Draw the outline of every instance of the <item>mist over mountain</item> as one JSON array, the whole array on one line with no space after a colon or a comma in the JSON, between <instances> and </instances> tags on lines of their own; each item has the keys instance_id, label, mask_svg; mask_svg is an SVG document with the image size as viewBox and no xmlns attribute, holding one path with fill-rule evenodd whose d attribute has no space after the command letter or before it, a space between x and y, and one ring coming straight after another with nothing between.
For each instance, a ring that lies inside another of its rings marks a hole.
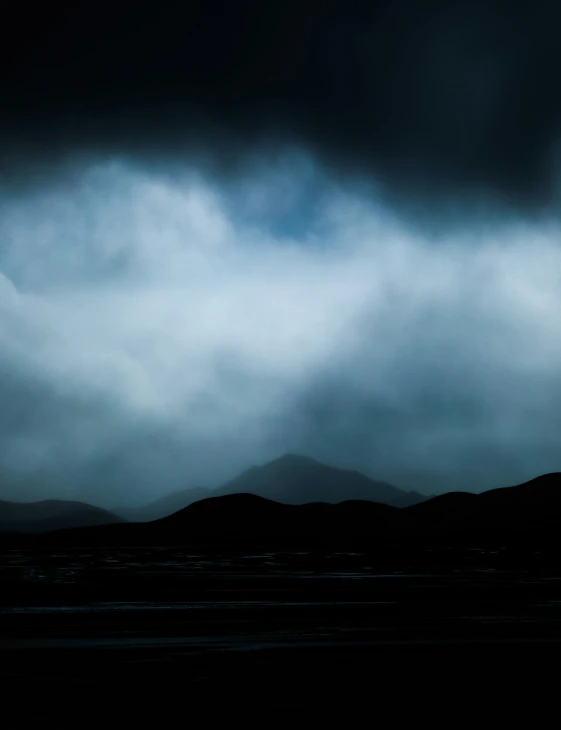
<instances>
[{"instance_id":1,"label":"mist over mountain","mask_svg":"<svg viewBox=\"0 0 561 730\"><path fill-rule=\"evenodd\" d=\"M406 491L384 482L375 481L356 471L341 469L324 464L312 458L294 454L287 454L264 465L252 467L220 487L213 489L194 488L173 493L157 501L138 508L120 508L115 511L130 520L148 521L169 515L201 499L240 493L248 493L286 504L303 504L311 502L335 503L350 500L365 500L403 507L425 500L427 497L413 491Z\"/></svg>"},{"instance_id":2,"label":"mist over mountain","mask_svg":"<svg viewBox=\"0 0 561 730\"><path fill-rule=\"evenodd\" d=\"M263 464L283 453L298 453L426 494L454 490L477 492L561 469L561 350L558 324L561 319L561 98L556 90L561 64L560 5L549 0L518 4L501 0L298 0L189 2L104 0L37 8L31 25L27 4L8 2L2 19L0 129L0 499L69 499L108 507L145 505L188 486L215 488L255 464Z\"/></svg>"},{"instance_id":3,"label":"mist over mountain","mask_svg":"<svg viewBox=\"0 0 561 730\"><path fill-rule=\"evenodd\" d=\"M385 482L374 481L358 471L342 469L326 465L312 458L294 454L287 454L264 465L251 468L213 492L215 496L244 492L253 494L288 504L304 504L310 502L322 502L335 503L350 500L365 500L389 504L400 502L415 501L417 496ZM425 499L419 495L420 500Z\"/></svg>"}]
</instances>

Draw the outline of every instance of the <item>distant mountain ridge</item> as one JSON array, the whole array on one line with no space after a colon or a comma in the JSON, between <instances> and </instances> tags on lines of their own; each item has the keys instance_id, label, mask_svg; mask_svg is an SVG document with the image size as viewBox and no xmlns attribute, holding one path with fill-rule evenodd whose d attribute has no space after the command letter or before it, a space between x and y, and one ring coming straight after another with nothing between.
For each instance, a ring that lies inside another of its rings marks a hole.
<instances>
[{"instance_id":1,"label":"distant mountain ridge","mask_svg":"<svg viewBox=\"0 0 561 730\"><path fill-rule=\"evenodd\" d=\"M393 496L393 486L372 481L360 474L331 468L314 461L289 455L266 465L249 470L203 499L160 519L147 523L125 523L110 512L83 503L52 500L25 504L0 501L0 528L3 544L10 544L14 532L50 532L32 539L73 544L183 544L187 541L220 542L258 541L291 542L378 540L386 541L437 540L447 544L459 541L471 546L493 542L498 545L514 540L523 540L535 545L543 540L561 542L561 473L546 474L519 485L489 490L481 493L449 492L408 507L400 508L367 499L349 499L337 502L313 498L324 494L334 499L344 487L347 494L371 494L371 483L386 497ZM242 490L246 486L273 495L278 494L279 485L284 485L285 500L294 495L311 500L303 504L292 504ZM220 494L229 490L235 493Z\"/></svg>"},{"instance_id":2,"label":"distant mountain ridge","mask_svg":"<svg viewBox=\"0 0 561 730\"><path fill-rule=\"evenodd\" d=\"M27 503L0 501L0 531L31 532L44 532L61 529L114 524L124 522L123 518L109 511L83 502L63 500L45 500Z\"/></svg>"},{"instance_id":3,"label":"distant mountain ridge","mask_svg":"<svg viewBox=\"0 0 561 730\"><path fill-rule=\"evenodd\" d=\"M491 490L480 494L458 492L441 495L423 503L402 509L371 501L351 500L338 503L314 502L301 505L283 504L257 495L242 493L212 497L198 501L172 515L150 523L116 524L57 532L35 538L45 540L45 544L150 545L201 543L246 543L305 544L309 546L322 543L385 542L437 541L441 544L461 543L472 548L482 544L518 544L522 541L534 545L544 541L561 545L561 472L542 476L521 485Z\"/></svg>"},{"instance_id":4,"label":"distant mountain ridge","mask_svg":"<svg viewBox=\"0 0 561 730\"><path fill-rule=\"evenodd\" d=\"M264 465L251 467L217 489L194 488L171 494L141 508L121 508L116 512L131 521L148 521L164 517L202 499L239 493L252 494L286 504L303 504L311 502L321 502L336 503L351 500L363 500L404 507L423 501L428 498L414 491L408 492L385 482L376 481L355 470L348 470L330 466L309 457L293 454L286 454Z\"/></svg>"}]
</instances>

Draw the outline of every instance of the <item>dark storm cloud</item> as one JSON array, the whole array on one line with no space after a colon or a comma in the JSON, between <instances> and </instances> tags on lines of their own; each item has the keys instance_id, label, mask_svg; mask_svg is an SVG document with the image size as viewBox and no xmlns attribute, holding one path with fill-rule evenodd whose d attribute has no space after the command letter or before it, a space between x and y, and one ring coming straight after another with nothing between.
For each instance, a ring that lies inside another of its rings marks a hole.
<instances>
[{"instance_id":1,"label":"dark storm cloud","mask_svg":"<svg viewBox=\"0 0 561 730\"><path fill-rule=\"evenodd\" d=\"M558 3L309 1L153 3L119 1L52 4L33 11L13 2L4 11L0 49L0 499L68 495L106 504L154 498L173 489L219 483L244 468L288 451L300 452L406 486L431 490L492 487L560 469L561 265L557 161L561 100L556 90L561 58Z\"/></svg>"},{"instance_id":2,"label":"dark storm cloud","mask_svg":"<svg viewBox=\"0 0 561 730\"><path fill-rule=\"evenodd\" d=\"M554 159L561 118L561 102L556 90L561 53L557 35L561 13L557 2L517 3L499 0L403 2L348 0L309 0L156 2L116 0L112 2L54 3L30 13L24 4L10 3L4 12L2 54L3 159L10 180L36 171L39 158L48 161L79 150L176 157L186 150L191 155L211 150L226 169L253 149L290 140L304 146L337 170L376 176L398 195L495 190L498 196L516 204L546 205L554 191Z\"/></svg>"}]
</instances>

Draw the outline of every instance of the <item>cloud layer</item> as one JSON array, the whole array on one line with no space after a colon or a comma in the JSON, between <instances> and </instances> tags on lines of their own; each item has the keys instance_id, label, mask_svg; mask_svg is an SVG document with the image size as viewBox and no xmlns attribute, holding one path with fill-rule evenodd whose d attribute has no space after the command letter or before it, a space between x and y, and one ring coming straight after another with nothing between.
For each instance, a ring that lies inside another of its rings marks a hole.
<instances>
[{"instance_id":1,"label":"cloud layer","mask_svg":"<svg viewBox=\"0 0 561 730\"><path fill-rule=\"evenodd\" d=\"M306 154L294 150L270 166L255 164L233 185L192 168L149 169L117 158L79 167L49 187L4 195L0 203L0 498L72 496L108 504L147 499L180 487L216 484L245 467L287 451L299 451L403 485L425 489L480 488L519 481L561 467L559 459L561 376L561 305L559 227L555 221L518 218L505 223L483 215L464 228L441 228L431 235L388 206L375 189L339 185Z\"/></svg>"}]
</instances>

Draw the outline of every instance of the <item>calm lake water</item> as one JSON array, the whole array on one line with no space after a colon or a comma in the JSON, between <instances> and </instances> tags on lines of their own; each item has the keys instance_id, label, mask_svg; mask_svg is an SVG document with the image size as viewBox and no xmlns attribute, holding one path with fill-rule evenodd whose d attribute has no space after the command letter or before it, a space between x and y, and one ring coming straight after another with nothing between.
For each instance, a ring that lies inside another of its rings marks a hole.
<instances>
[{"instance_id":1,"label":"calm lake water","mask_svg":"<svg viewBox=\"0 0 561 730\"><path fill-rule=\"evenodd\" d=\"M174 548L3 550L0 555L0 652L4 682L15 686L78 685L107 694L115 686L142 687L155 698L179 685L195 703L219 693L240 704L249 686L265 704L317 708L327 696L358 699L375 684L388 696L405 683L426 695L432 682L461 684L482 677L520 677L520 667L532 668L532 677L561 657L561 565L556 557L534 553L512 554L507 550L428 548L408 551L398 547L367 551L206 549L190 546ZM474 662L478 667L477 676L467 670ZM540 686L546 687L549 676L543 675Z\"/></svg>"}]
</instances>

